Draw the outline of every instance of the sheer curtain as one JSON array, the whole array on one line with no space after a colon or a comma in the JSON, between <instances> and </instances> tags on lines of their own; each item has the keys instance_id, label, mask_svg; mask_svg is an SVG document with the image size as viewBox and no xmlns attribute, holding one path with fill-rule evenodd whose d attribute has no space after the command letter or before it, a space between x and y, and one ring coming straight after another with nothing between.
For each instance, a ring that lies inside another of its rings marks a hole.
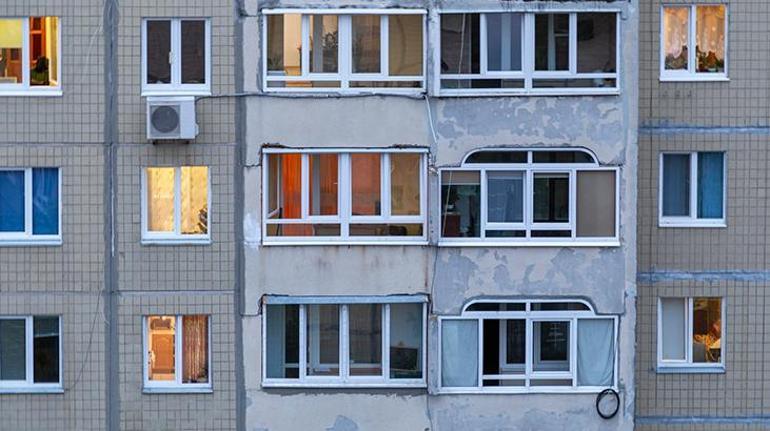
<instances>
[{"instance_id":1,"label":"sheer curtain","mask_svg":"<svg viewBox=\"0 0 770 431\"><path fill-rule=\"evenodd\" d=\"M202 315L183 316L183 340L182 344L183 352L183 383L205 383L209 382L208 373L208 316Z\"/></svg>"},{"instance_id":2,"label":"sheer curtain","mask_svg":"<svg viewBox=\"0 0 770 431\"><path fill-rule=\"evenodd\" d=\"M578 338L577 343L578 347L577 368L578 386L611 386L613 382L615 349L614 344L614 321L610 319L579 319L578 324Z\"/></svg>"},{"instance_id":3,"label":"sheer curtain","mask_svg":"<svg viewBox=\"0 0 770 431\"><path fill-rule=\"evenodd\" d=\"M442 387L478 387L478 320L443 320L442 326L441 383Z\"/></svg>"}]
</instances>

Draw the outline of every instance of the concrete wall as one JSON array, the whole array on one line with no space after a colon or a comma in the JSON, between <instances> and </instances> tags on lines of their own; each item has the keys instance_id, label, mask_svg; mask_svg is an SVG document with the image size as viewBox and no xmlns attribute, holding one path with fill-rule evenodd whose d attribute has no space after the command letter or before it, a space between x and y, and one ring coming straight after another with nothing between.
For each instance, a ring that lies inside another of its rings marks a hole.
<instances>
[{"instance_id":1,"label":"concrete wall","mask_svg":"<svg viewBox=\"0 0 770 431\"><path fill-rule=\"evenodd\" d=\"M596 97L516 97L412 99L380 96L359 98L257 97L246 98L244 229L245 245L244 358L247 430L463 429L570 429L578 422L581 429L632 429L634 410L634 344L636 261L636 58L637 2L569 2L548 5L572 10L596 6L622 11L621 62L621 95ZM595 395L435 395L437 315L457 315L465 302L483 296L520 298L535 297L588 299L599 313L620 314L620 365L621 413L612 421L603 421L595 412ZM621 247L604 248L511 247L488 248L436 247L438 220L435 201L439 186L435 168L458 165L467 152L491 146L523 147L582 146L594 151L603 165L621 166ZM260 148L267 143L293 147L358 147L381 148L397 145L412 145L430 148L429 194L429 246L265 246L261 245L261 181ZM381 295L399 293L431 293L432 309L429 327L429 392L410 390L283 390L261 388L261 312L258 301L263 294L344 295ZM335 7L363 5L357 2L246 1L242 21L244 37L244 90L259 92L259 11L261 7ZM438 38L438 7L498 10L503 6L497 2L472 1L435 3L405 2L376 3L380 6L417 6L429 8L429 58ZM538 6L516 2L507 7L534 10ZM432 78L430 60L428 86Z\"/></svg>"}]
</instances>

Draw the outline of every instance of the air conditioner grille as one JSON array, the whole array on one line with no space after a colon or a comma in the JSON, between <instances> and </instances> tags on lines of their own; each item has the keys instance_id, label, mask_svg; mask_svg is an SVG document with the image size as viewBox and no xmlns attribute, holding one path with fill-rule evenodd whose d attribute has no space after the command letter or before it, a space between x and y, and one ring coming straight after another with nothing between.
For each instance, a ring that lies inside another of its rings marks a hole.
<instances>
[{"instance_id":1,"label":"air conditioner grille","mask_svg":"<svg viewBox=\"0 0 770 431\"><path fill-rule=\"evenodd\" d=\"M157 106L152 108L151 119L152 127L160 133L168 134L176 132L178 130L180 119L179 106L163 105L161 106Z\"/></svg>"}]
</instances>

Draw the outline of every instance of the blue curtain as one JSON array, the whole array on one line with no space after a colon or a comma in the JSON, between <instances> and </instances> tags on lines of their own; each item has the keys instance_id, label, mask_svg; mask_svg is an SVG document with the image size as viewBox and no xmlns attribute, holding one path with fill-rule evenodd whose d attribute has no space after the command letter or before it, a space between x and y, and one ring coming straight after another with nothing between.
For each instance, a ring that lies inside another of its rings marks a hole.
<instances>
[{"instance_id":1,"label":"blue curtain","mask_svg":"<svg viewBox=\"0 0 770 431\"><path fill-rule=\"evenodd\" d=\"M37 168L32 170L33 184L33 234L40 235L56 235L59 231L59 179L58 168Z\"/></svg>"},{"instance_id":2,"label":"blue curtain","mask_svg":"<svg viewBox=\"0 0 770 431\"><path fill-rule=\"evenodd\" d=\"M609 319L579 319L578 324L578 345L577 370L578 386L611 386L613 382L615 350L614 345L614 321Z\"/></svg>"},{"instance_id":3,"label":"blue curtain","mask_svg":"<svg viewBox=\"0 0 770 431\"><path fill-rule=\"evenodd\" d=\"M690 155L686 154L665 154L663 157L663 216L690 216Z\"/></svg>"},{"instance_id":4,"label":"blue curtain","mask_svg":"<svg viewBox=\"0 0 770 431\"><path fill-rule=\"evenodd\" d=\"M724 179L724 154L720 152L702 152L698 154L698 196L697 198L698 206L697 210L699 218L712 218L719 219L723 217L723 201L724 195L723 191Z\"/></svg>"},{"instance_id":5,"label":"blue curtain","mask_svg":"<svg viewBox=\"0 0 770 431\"><path fill-rule=\"evenodd\" d=\"M0 232L23 232L25 228L24 201L24 171L0 171Z\"/></svg>"}]
</instances>

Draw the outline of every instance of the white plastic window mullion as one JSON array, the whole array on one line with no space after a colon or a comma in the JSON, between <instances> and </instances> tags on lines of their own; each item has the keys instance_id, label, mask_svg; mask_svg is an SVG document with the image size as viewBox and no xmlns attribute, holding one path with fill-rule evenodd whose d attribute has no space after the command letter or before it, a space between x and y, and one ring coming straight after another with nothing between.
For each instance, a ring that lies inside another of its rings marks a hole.
<instances>
[{"instance_id":1,"label":"white plastic window mullion","mask_svg":"<svg viewBox=\"0 0 770 431\"><path fill-rule=\"evenodd\" d=\"M382 15L380 18L380 74L384 79L390 75L389 64L389 15Z\"/></svg>"},{"instance_id":2,"label":"white plastic window mullion","mask_svg":"<svg viewBox=\"0 0 770 431\"><path fill-rule=\"evenodd\" d=\"M534 40L535 14L530 13L524 14L524 44L522 52L522 68L525 78L524 84L526 91L531 91L533 86L532 77L534 70L535 41Z\"/></svg>"},{"instance_id":3,"label":"white plastic window mullion","mask_svg":"<svg viewBox=\"0 0 770 431\"><path fill-rule=\"evenodd\" d=\"M174 179L174 209L173 207L174 217L173 221L174 229L173 235L181 235L181 204L182 200L181 195L181 173L182 175L181 167L174 168L175 172Z\"/></svg>"},{"instance_id":4,"label":"white plastic window mullion","mask_svg":"<svg viewBox=\"0 0 770 431\"><path fill-rule=\"evenodd\" d=\"M570 13L569 16L569 72L573 75L577 74L577 54L578 56L577 47L577 13Z\"/></svg>"},{"instance_id":5,"label":"white plastic window mullion","mask_svg":"<svg viewBox=\"0 0 770 431\"><path fill-rule=\"evenodd\" d=\"M572 376L572 386L575 387L577 386L577 353L578 349L577 344L577 327L578 319L573 317L570 321L570 349L569 353L570 363L570 372Z\"/></svg>"},{"instance_id":6,"label":"white plastic window mullion","mask_svg":"<svg viewBox=\"0 0 770 431\"><path fill-rule=\"evenodd\" d=\"M349 88L352 77L352 15L338 15L338 68L341 80L340 85L341 90Z\"/></svg>"},{"instance_id":7,"label":"white plastic window mullion","mask_svg":"<svg viewBox=\"0 0 770 431\"><path fill-rule=\"evenodd\" d=\"M309 75L310 69L309 65L310 61L310 15L304 13L301 17L301 76L305 77Z\"/></svg>"},{"instance_id":8,"label":"white plastic window mullion","mask_svg":"<svg viewBox=\"0 0 770 431\"><path fill-rule=\"evenodd\" d=\"M533 340L533 333L532 320L528 317L525 322L525 387L530 387L532 370L533 356L533 348L532 344ZM527 312L529 312L529 302L527 305Z\"/></svg>"},{"instance_id":9,"label":"white plastic window mullion","mask_svg":"<svg viewBox=\"0 0 770 431\"><path fill-rule=\"evenodd\" d=\"M339 363L338 365L340 378L345 382L350 381L349 341L350 343L349 334L348 305L343 304L339 308L339 358Z\"/></svg>"},{"instance_id":10,"label":"white plastic window mullion","mask_svg":"<svg viewBox=\"0 0 770 431\"><path fill-rule=\"evenodd\" d=\"M340 228L341 238L346 240L349 236L349 231L351 212L351 197L352 193L351 178L351 174L350 153L343 153L339 155L339 170L340 174L338 178L339 202L340 203L339 210L340 220L341 224Z\"/></svg>"},{"instance_id":11,"label":"white plastic window mullion","mask_svg":"<svg viewBox=\"0 0 770 431\"><path fill-rule=\"evenodd\" d=\"M478 363L477 377L478 381L478 387L481 388L483 387L483 359L484 361L483 352L483 319L479 318L477 321L478 341L477 363Z\"/></svg>"},{"instance_id":12,"label":"white plastic window mullion","mask_svg":"<svg viewBox=\"0 0 770 431\"><path fill-rule=\"evenodd\" d=\"M479 56L480 70L482 77L488 73L488 50L487 13L479 13Z\"/></svg>"},{"instance_id":13,"label":"white plastic window mullion","mask_svg":"<svg viewBox=\"0 0 770 431\"><path fill-rule=\"evenodd\" d=\"M310 211L309 206L309 196L310 192L309 181L309 169L310 165L309 160L309 154L303 153L301 156L301 191L300 195L301 199L301 216L302 220L308 220Z\"/></svg>"},{"instance_id":14,"label":"white plastic window mullion","mask_svg":"<svg viewBox=\"0 0 770 431\"><path fill-rule=\"evenodd\" d=\"M389 353L390 339L390 304L384 304L382 308L382 345L381 349L382 359L381 357L382 365L382 375L383 379L388 380L390 379L390 357Z\"/></svg>"},{"instance_id":15,"label":"white plastic window mullion","mask_svg":"<svg viewBox=\"0 0 770 431\"><path fill-rule=\"evenodd\" d=\"M421 222L425 225L427 218L427 202L428 198L427 187L427 179L426 181L427 171L426 167L427 163L427 155L423 155L420 159L419 169L420 175L419 173L420 188L419 186L420 194L419 198L420 200L420 216L423 221ZM439 186L438 196L442 195L441 194L441 190ZM427 225L425 231L427 236Z\"/></svg>"},{"instance_id":16,"label":"white plastic window mullion","mask_svg":"<svg viewBox=\"0 0 770 431\"><path fill-rule=\"evenodd\" d=\"M306 305L299 305L299 382L305 382L307 375L307 309Z\"/></svg>"},{"instance_id":17,"label":"white plastic window mullion","mask_svg":"<svg viewBox=\"0 0 770 431\"><path fill-rule=\"evenodd\" d=\"M30 18L25 16L22 20L22 33L23 37L22 44L22 82L24 87L29 88L31 84L30 81L30 68L26 66L31 64L30 51L31 47L30 46Z\"/></svg>"},{"instance_id":18,"label":"white plastic window mullion","mask_svg":"<svg viewBox=\"0 0 770 431\"><path fill-rule=\"evenodd\" d=\"M685 334L686 352L686 363L691 364L693 363L692 357L693 341L692 343L693 335L692 327L693 325L693 309L694 299L691 297L685 300L686 324L685 323L686 330Z\"/></svg>"},{"instance_id":19,"label":"white plastic window mullion","mask_svg":"<svg viewBox=\"0 0 770 431\"><path fill-rule=\"evenodd\" d=\"M172 77L171 81L171 85L175 87L181 85L181 28L181 19L173 19L171 22L171 51L169 57L171 68L171 73Z\"/></svg>"},{"instance_id":20,"label":"white plastic window mullion","mask_svg":"<svg viewBox=\"0 0 770 431\"><path fill-rule=\"evenodd\" d=\"M577 170L573 169L569 171L569 194L568 198L569 208L569 221L571 233L571 237L574 238L576 237L576 223L577 201Z\"/></svg>"},{"instance_id":21,"label":"white plastic window mullion","mask_svg":"<svg viewBox=\"0 0 770 431\"><path fill-rule=\"evenodd\" d=\"M534 175L531 169L527 169L525 172L526 181L524 186L525 199L526 201L524 218L526 233L526 238L530 238L534 217Z\"/></svg>"},{"instance_id":22,"label":"white plastic window mullion","mask_svg":"<svg viewBox=\"0 0 770 431\"><path fill-rule=\"evenodd\" d=\"M385 221L389 221L391 217L391 201L390 154L388 153L381 153L380 159L381 167L381 186L380 197L381 201L380 210L381 216Z\"/></svg>"},{"instance_id":23,"label":"white plastic window mullion","mask_svg":"<svg viewBox=\"0 0 770 431\"><path fill-rule=\"evenodd\" d=\"M696 42L695 37L697 29L697 25L696 21L697 15L697 5L691 5L690 8L689 23L688 46L688 72L692 74L697 74L697 69L696 64L697 59L695 46Z\"/></svg>"},{"instance_id":24,"label":"white plastic window mullion","mask_svg":"<svg viewBox=\"0 0 770 431\"><path fill-rule=\"evenodd\" d=\"M33 193L32 178L32 168L25 168L24 173L24 235L28 237L33 235L33 202L34 198L32 194Z\"/></svg>"},{"instance_id":25,"label":"white plastic window mullion","mask_svg":"<svg viewBox=\"0 0 770 431\"><path fill-rule=\"evenodd\" d=\"M690 154L690 218L694 220L698 218L697 208L698 200L698 152L694 152Z\"/></svg>"},{"instance_id":26,"label":"white plastic window mullion","mask_svg":"<svg viewBox=\"0 0 770 431\"><path fill-rule=\"evenodd\" d=\"M183 340L183 315L176 315L175 320L176 320L175 329L175 368L174 372L175 378L175 382L178 386L182 384L183 352L183 348L182 344Z\"/></svg>"},{"instance_id":27,"label":"white plastic window mullion","mask_svg":"<svg viewBox=\"0 0 770 431\"><path fill-rule=\"evenodd\" d=\"M25 379L27 384L34 384L34 352L33 321L33 316L27 316L25 319L25 352L26 356L25 371Z\"/></svg>"},{"instance_id":28,"label":"white plastic window mullion","mask_svg":"<svg viewBox=\"0 0 770 431\"><path fill-rule=\"evenodd\" d=\"M488 199L487 192L488 194L487 179L487 173L486 169L482 169L480 173L480 238L484 239L486 236L487 223L488 209Z\"/></svg>"}]
</instances>

